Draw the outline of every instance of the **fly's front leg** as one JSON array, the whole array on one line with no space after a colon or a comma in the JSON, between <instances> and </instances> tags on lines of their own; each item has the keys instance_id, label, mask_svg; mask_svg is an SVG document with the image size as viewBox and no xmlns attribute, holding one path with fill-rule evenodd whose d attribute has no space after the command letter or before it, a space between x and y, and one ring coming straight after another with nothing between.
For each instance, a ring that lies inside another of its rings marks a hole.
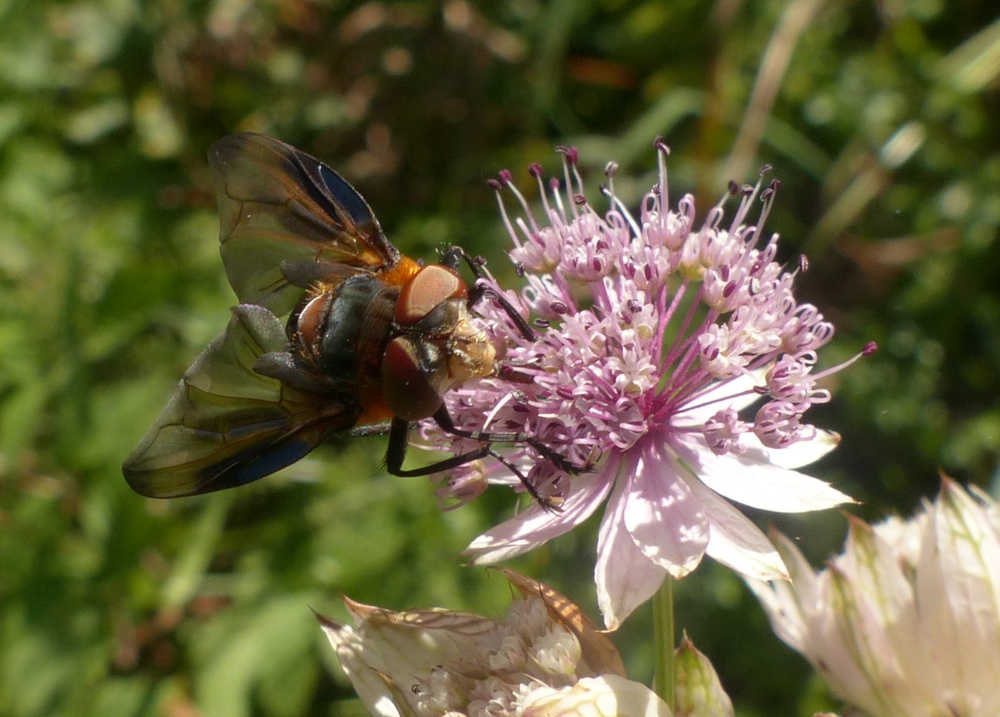
<instances>
[{"instance_id":1,"label":"fly's front leg","mask_svg":"<svg viewBox=\"0 0 1000 717\"><path fill-rule=\"evenodd\" d=\"M463 248L457 245L453 245L444 250L441 256L441 264L457 272L462 262L466 263L469 268L478 280L485 277L482 267L485 262L481 259L475 259Z\"/></svg>"},{"instance_id":2,"label":"fly's front leg","mask_svg":"<svg viewBox=\"0 0 1000 717\"><path fill-rule=\"evenodd\" d=\"M486 283L488 279L482 267L484 263L482 259L473 258L461 246L450 246L442 256L441 264L457 272L460 263L464 262L475 276L477 281L469 290L468 306L472 307L485 298L489 298L497 303L512 322L525 340L534 341L537 335L534 330L506 297Z\"/></svg>"},{"instance_id":3,"label":"fly's front leg","mask_svg":"<svg viewBox=\"0 0 1000 717\"><path fill-rule=\"evenodd\" d=\"M503 456L492 449L492 442L515 443L527 443L533 447L529 437L522 433L506 432L465 431L456 427L446 407L442 405L433 418L441 429L458 437L467 438L484 442L484 447L486 454L490 455L510 470L518 479L532 498L544 508L548 510L558 510L558 506L553 504L550 500L539 493L536 487L520 469ZM464 455L470 455L479 451L473 451ZM559 455L560 460L566 461Z\"/></svg>"},{"instance_id":4,"label":"fly's front leg","mask_svg":"<svg viewBox=\"0 0 1000 717\"><path fill-rule=\"evenodd\" d=\"M488 443L475 450L464 453L415 469L402 469L408 445L408 436L410 423L400 418L393 418L389 430L389 441L386 456L386 468L391 475L403 477L416 477L425 476L459 467L492 454L491 447Z\"/></svg>"},{"instance_id":5,"label":"fly's front leg","mask_svg":"<svg viewBox=\"0 0 1000 717\"><path fill-rule=\"evenodd\" d=\"M577 466L563 456L534 437L524 432L502 431L470 431L456 427L446 409L443 405L433 418L444 431L456 436L489 443L507 443L528 445L545 458L552 462L558 469L570 475L575 475L586 471L590 468Z\"/></svg>"},{"instance_id":6,"label":"fly's front leg","mask_svg":"<svg viewBox=\"0 0 1000 717\"><path fill-rule=\"evenodd\" d=\"M544 507L553 510L558 509L551 502L539 494L536 488L520 470L508 460L493 449L489 440L480 438L484 443L478 448L416 469L403 469L402 465L405 458L408 441L409 423L399 418L394 418L390 426L389 435L389 443L386 455L386 465L388 472L392 475L403 477L415 477L426 476L456 468L476 460L491 456L508 468L517 477L531 497ZM448 414L442 406L435 418L441 428L448 431L437 416ZM444 421L448 425L454 427L449 415Z\"/></svg>"}]
</instances>

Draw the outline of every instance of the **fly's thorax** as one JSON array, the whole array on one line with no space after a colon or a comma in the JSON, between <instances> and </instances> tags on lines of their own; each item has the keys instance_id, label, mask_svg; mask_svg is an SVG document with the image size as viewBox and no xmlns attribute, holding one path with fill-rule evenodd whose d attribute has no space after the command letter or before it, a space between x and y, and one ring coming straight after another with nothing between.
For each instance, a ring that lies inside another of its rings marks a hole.
<instances>
[{"instance_id":1,"label":"fly's thorax","mask_svg":"<svg viewBox=\"0 0 1000 717\"><path fill-rule=\"evenodd\" d=\"M313 295L293 318L292 345L299 358L316 367L334 387L345 390L378 382L383 350L392 330L392 318L399 292L397 287L387 286L372 274L358 274L347 279L335 287L325 287Z\"/></svg>"},{"instance_id":2,"label":"fly's thorax","mask_svg":"<svg viewBox=\"0 0 1000 717\"><path fill-rule=\"evenodd\" d=\"M476 326L469 308L468 290L463 280L450 268L440 265L425 266L402 286L388 285L380 274L359 273L334 286L317 287L294 316L289 330L295 355L321 372L334 389L354 395L366 411L377 404L383 412L411 422L433 416L443 403L443 395L458 383L495 374L496 350L485 332Z\"/></svg>"}]
</instances>

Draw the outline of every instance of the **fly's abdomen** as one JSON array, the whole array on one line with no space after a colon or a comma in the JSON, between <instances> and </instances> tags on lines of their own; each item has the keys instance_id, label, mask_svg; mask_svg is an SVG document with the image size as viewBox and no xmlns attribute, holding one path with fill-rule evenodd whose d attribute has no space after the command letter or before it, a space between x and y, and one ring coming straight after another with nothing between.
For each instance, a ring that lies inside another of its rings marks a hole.
<instances>
[{"instance_id":1,"label":"fly's abdomen","mask_svg":"<svg viewBox=\"0 0 1000 717\"><path fill-rule=\"evenodd\" d=\"M316 364L335 386L358 389L377 381L381 358L392 327L392 318L398 294L398 288L387 286L376 277L368 275L357 275L343 282L330 296L316 345Z\"/></svg>"}]
</instances>

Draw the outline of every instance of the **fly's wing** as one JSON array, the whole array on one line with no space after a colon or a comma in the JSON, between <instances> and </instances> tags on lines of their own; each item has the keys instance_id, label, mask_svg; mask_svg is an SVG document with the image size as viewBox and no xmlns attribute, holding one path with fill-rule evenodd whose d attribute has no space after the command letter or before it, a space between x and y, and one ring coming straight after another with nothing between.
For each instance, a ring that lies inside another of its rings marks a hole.
<instances>
[{"instance_id":1,"label":"fly's wing","mask_svg":"<svg viewBox=\"0 0 1000 717\"><path fill-rule=\"evenodd\" d=\"M214 173L220 216L221 251L228 278L241 303L262 305L280 317L290 312L302 297L304 289L290 282L281 267L315 263L325 266L354 267L355 271L393 267L399 260L399 251L387 240L369 205L351 185L322 162L282 142L263 135L246 133L227 136L214 144L209 151L209 161Z\"/></svg>"},{"instance_id":2,"label":"fly's wing","mask_svg":"<svg viewBox=\"0 0 1000 717\"><path fill-rule=\"evenodd\" d=\"M357 421L359 410L351 396L306 391L253 370L262 355L285 351L286 341L284 329L277 316L260 306L240 305L232 309L232 317L225 331L212 342L188 370L161 415L123 464L123 474L134 491L149 497L165 498L204 493L245 484L274 472L298 460L335 433L348 429Z\"/></svg>"}]
</instances>

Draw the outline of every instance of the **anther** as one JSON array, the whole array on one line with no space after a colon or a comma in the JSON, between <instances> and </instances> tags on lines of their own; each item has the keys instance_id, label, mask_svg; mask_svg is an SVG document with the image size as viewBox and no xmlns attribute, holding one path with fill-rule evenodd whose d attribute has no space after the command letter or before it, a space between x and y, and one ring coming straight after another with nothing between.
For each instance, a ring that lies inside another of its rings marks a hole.
<instances>
[{"instance_id":1,"label":"anther","mask_svg":"<svg viewBox=\"0 0 1000 717\"><path fill-rule=\"evenodd\" d=\"M556 147L556 151L564 155L569 164L574 166L578 164L579 158L579 153L576 147L561 145Z\"/></svg>"}]
</instances>

